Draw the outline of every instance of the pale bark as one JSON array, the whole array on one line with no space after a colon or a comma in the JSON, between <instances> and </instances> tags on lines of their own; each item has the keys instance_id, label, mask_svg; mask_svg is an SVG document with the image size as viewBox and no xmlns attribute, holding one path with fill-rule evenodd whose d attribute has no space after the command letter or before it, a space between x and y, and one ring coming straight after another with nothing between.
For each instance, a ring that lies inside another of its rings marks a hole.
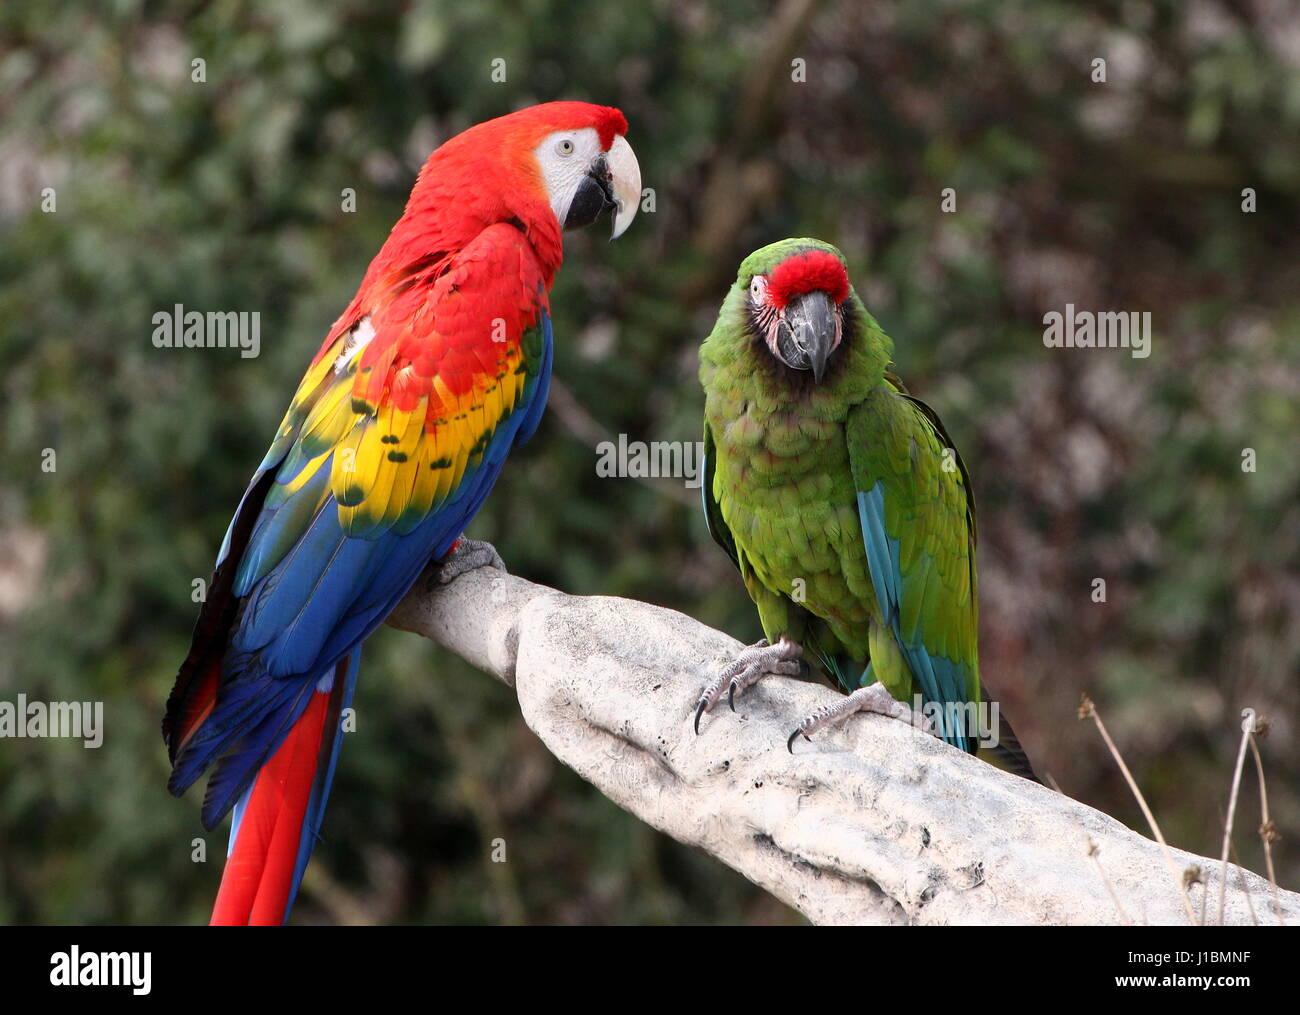
<instances>
[{"instance_id":1,"label":"pale bark","mask_svg":"<svg viewBox=\"0 0 1300 1015\"><path fill-rule=\"evenodd\" d=\"M739 651L740 643L675 611L621 598L573 597L491 569L478 569L441 588L421 581L389 623L430 638L516 689L524 719L553 753L620 806L665 833L716 857L814 921L826 924L1187 924L1186 910L1157 844L1091 807L993 768L905 724L862 714L787 753L785 739L798 720L836 696L829 687L788 678L768 677L738 699L735 715L722 702L694 734L691 722L695 701L711 670ZM1254 874L1229 865L1226 923L1264 925L1300 922L1300 894L1278 891ZM1196 913L1206 890L1217 907L1219 862L1174 850L1178 870L1198 864L1205 882L1190 889Z\"/></svg>"}]
</instances>

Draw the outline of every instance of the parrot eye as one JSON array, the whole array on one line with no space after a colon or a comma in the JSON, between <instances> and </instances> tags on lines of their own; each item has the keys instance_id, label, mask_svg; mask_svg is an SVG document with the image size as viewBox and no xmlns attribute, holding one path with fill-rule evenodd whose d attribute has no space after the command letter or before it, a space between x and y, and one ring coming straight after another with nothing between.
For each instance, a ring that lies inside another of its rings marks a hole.
<instances>
[{"instance_id":1,"label":"parrot eye","mask_svg":"<svg viewBox=\"0 0 1300 1015\"><path fill-rule=\"evenodd\" d=\"M761 275L755 275L752 279L749 287L751 296L756 300L762 300L765 295L767 287L767 281L765 277Z\"/></svg>"},{"instance_id":2,"label":"parrot eye","mask_svg":"<svg viewBox=\"0 0 1300 1015\"><path fill-rule=\"evenodd\" d=\"M557 153L562 156L570 156L575 150L575 146L573 140L565 138L559 141L556 146Z\"/></svg>"}]
</instances>

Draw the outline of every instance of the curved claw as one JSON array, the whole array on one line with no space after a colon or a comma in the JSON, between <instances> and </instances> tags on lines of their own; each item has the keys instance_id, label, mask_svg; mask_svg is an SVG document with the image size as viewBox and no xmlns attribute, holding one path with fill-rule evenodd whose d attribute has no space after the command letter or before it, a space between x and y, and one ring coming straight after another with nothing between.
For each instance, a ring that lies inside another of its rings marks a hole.
<instances>
[{"instance_id":1,"label":"curved claw","mask_svg":"<svg viewBox=\"0 0 1300 1015\"><path fill-rule=\"evenodd\" d=\"M736 713L735 698L766 674L797 676L800 669L801 646L783 637L776 645L771 645L765 640L746 648L724 667L704 689L698 701L694 721L695 733L700 734L700 721L704 712L711 710L721 698L724 685L726 686L728 704L731 711Z\"/></svg>"},{"instance_id":2,"label":"curved claw","mask_svg":"<svg viewBox=\"0 0 1300 1015\"><path fill-rule=\"evenodd\" d=\"M787 748L789 753L793 754L793 744L796 738L803 734L802 728L796 728L790 736L787 742ZM810 742L810 738L804 735L804 739Z\"/></svg>"}]
</instances>

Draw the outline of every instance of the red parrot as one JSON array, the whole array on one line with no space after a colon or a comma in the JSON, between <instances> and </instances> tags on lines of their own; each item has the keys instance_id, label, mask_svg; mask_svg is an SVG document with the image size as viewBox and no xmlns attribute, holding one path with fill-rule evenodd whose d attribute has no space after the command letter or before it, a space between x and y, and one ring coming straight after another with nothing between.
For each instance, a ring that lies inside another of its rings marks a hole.
<instances>
[{"instance_id":1,"label":"red parrot","mask_svg":"<svg viewBox=\"0 0 1300 1015\"><path fill-rule=\"evenodd\" d=\"M168 702L162 730L172 767L168 790L179 796L215 761L202 808L202 823L210 830L234 807L229 855L212 918L212 924L283 924L318 835L342 736L340 717L351 701L364 639L381 624L431 560L444 561L443 579L497 558L490 546L458 539L489 493L509 450L533 434L545 405L553 356L548 293L562 260L562 232L611 214L615 239L627 229L642 197L639 171L621 111L568 100L538 105L472 127L439 147L423 166L402 215L314 358L231 522L185 659Z\"/></svg>"}]
</instances>

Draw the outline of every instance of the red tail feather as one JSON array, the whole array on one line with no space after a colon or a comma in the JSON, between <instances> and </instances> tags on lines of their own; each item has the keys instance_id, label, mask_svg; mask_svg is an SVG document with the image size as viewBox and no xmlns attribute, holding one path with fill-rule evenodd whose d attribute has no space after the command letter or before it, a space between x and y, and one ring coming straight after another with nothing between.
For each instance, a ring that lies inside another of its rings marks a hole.
<instances>
[{"instance_id":1,"label":"red tail feather","mask_svg":"<svg viewBox=\"0 0 1300 1015\"><path fill-rule=\"evenodd\" d=\"M317 691L283 743L257 775L247 806L243 810L235 846L228 859L210 923L214 925L279 925L284 921L295 874L304 821L320 759L322 736L328 719L331 693Z\"/></svg>"}]
</instances>

